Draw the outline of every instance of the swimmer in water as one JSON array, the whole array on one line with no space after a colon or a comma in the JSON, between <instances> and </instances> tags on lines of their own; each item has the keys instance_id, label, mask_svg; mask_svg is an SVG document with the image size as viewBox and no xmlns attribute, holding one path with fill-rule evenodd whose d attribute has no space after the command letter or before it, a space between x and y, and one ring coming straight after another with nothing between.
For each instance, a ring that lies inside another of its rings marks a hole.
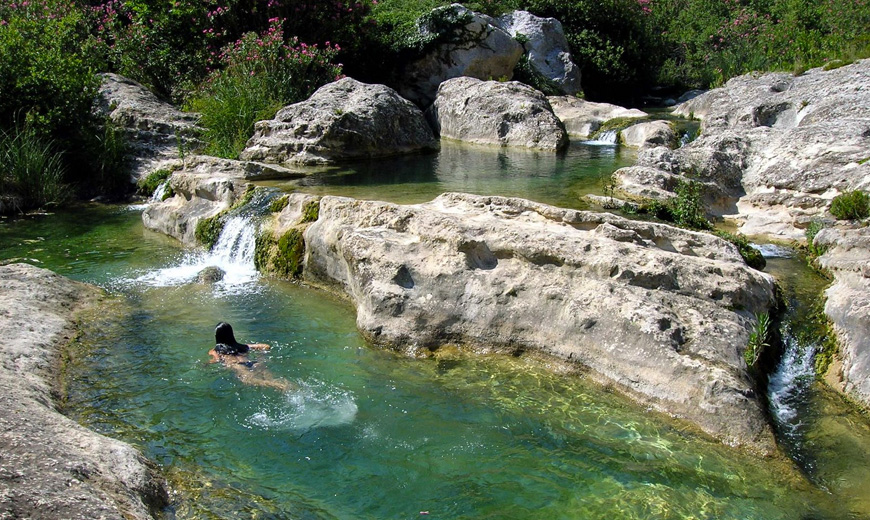
<instances>
[{"instance_id":1,"label":"swimmer in water","mask_svg":"<svg viewBox=\"0 0 870 520\"><path fill-rule=\"evenodd\" d=\"M244 383L253 385L273 388L284 391L294 388L291 383L281 378L276 378L263 366L248 358L248 353L252 350L268 351L271 347L266 344L243 344L236 341L231 325L225 322L219 322L215 329L215 347L209 351L212 363L220 362L235 371L240 380Z\"/></svg>"}]
</instances>

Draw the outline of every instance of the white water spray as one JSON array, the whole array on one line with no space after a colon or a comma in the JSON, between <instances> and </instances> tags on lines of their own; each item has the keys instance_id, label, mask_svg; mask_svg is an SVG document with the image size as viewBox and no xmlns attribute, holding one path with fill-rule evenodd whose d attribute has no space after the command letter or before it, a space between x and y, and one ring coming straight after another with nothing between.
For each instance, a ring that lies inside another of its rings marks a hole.
<instances>
[{"instance_id":1,"label":"white water spray","mask_svg":"<svg viewBox=\"0 0 870 520\"><path fill-rule=\"evenodd\" d=\"M161 202L165 196L168 185L168 180L158 185L151 197L151 202Z\"/></svg>"},{"instance_id":2,"label":"white water spray","mask_svg":"<svg viewBox=\"0 0 870 520\"><path fill-rule=\"evenodd\" d=\"M177 265L150 272L136 279L139 282L158 287L180 285L192 282L202 270L208 267L219 267L224 273L224 278L215 284L225 289L243 286L256 280L258 276L254 261L257 224L252 218L244 216L235 216L227 218L217 242L211 251L186 253Z\"/></svg>"},{"instance_id":3,"label":"white water spray","mask_svg":"<svg viewBox=\"0 0 870 520\"><path fill-rule=\"evenodd\" d=\"M786 435L795 435L801 423L798 416L797 405L805 399L805 395L815 376L814 366L815 346L809 345L801 345L788 331L784 331L783 336L785 351L779 365L770 378L768 389L768 395L772 414L777 423Z\"/></svg>"},{"instance_id":4,"label":"white water spray","mask_svg":"<svg viewBox=\"0 0 870 520\"><path fill-rule=\"evenodd\" d=\"M618 130L610 130L600 133L597 138L598 139L593 140L585 141L585 144L596 145L613 146L617 144L618 134Z\"/></svg>"}]
</instances>

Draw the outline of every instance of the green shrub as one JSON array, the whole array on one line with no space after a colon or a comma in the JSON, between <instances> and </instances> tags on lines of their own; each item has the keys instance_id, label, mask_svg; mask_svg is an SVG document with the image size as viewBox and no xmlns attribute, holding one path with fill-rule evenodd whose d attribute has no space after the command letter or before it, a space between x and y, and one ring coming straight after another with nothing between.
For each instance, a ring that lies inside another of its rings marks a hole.
<instances>
[{"instance_id":1,"label":"green shrub","mask_svg":"<svg viewBox=\"0 0 870 520\"><path fill-rule=\"evenodd\" d=\"M830 209L831 214L839 220L858 220L866 218L870 215L870 196L860 190L856 190L843 193L835 197L832 201Z\"/></svg>"},{"instance_id":2,"label":"green shrub","mask_svg":"<svg viewBox=\"0 0 870 520\"><path fill-rule=\"evenodd\" d=\"M754 367L763 353L765 349L769 347L768 340L770 332L769 328L770 324L770 319L768 313L757 313L755 316L755 322L751 331L748 344L744 354L744 359L748 367Z\"/></svg>"},{"instance_id":3,"label":"green shrub","mask_svg":"<svg viewBox=\"0 0 870 520\"><path fill-rule=\"evenodd\" d=\"M65 170L61 154L53 148L52 143L41 138L32 127L26 125L22 128L0 133L0 203L0 208L5 212L19 211L60 203L66 200L69 194L68 188L63 182Z\"/></svg>"},{"instance_id":4,"label":"green shrub","mask_svg":"<svg viewBox=\"0 0 870 520\"><path fill-rule=\"evenodd\" d=\"M763 270L766 266L766 260L759 250L751 246L747 238L741 234L734 234L724 231L718 230L713 233L735 245L747 265L758 270Z\"/></svg>"},{"instance_id":5,"label":"green shrub","mask_svg":"<svg viewBox=\"0 0 870 520\"><path fill-rule=\"evenodd\" d=\"M703 206L702 197L702 185L697 181L680 179L675 190L676 197L669 201L670 210L673 216L673 221L678 225L694 229L708 230L712 228L712 224L706 219L706 212Z\"/></svg>"},{"instance_id":6,"label":"green shrub","mask_svg":"<svg viewBox=\"0 0 870 520\"><path fill-rule=\"evenodd\" d=\"M137 190L140 195L147 196L151 196L161 184L162 184L171 176L172 171L168 169L159 169L152 172L148 175L137 182Z\"/></svg>"},{"instance_id":7,"label":"green shrub","mask_svg":"<svg viewBox=\"0 0 870 520\"><path fill-rule=\"evenodd\" d=\"M227 158L235 158L253 134L255 121L272 118L280 107L307 98L319 87L340 77L342 66L333 62L339 49L336 45L320 47L299 42L295 37L285 43L281 20L274 20L267 31L260 34L249 33L224 49L220 57L223 68L213 72L188 103L188 108L202 114L201 123L206 129L207 153Z\"/></svg>"}]
</instances>

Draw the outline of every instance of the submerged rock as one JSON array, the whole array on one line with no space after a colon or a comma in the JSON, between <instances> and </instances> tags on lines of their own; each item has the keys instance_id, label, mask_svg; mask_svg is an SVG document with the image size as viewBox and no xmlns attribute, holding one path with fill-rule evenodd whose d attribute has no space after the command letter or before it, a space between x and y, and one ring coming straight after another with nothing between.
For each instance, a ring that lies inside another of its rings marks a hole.
<instances>
[{"instance_id":1,"label":"submerged rock","mask_svg":"<svg viewBox=\"0 0 870 520\"><path fill-rule=\"evenodd\" d=\"M639 119L648 117L647 113L637 109L630 109L606 103L589 102L574 96L548 96L548 100L555 114L563 123L569 135L573 138L588 139L606 122L615 119Z\"/></svg>"},{"instance_id":2,"label":"submerged rock","mask_svg":"<svg viewBox=\"0 0 870 520\"><path fill-rule=\"evenodd\" d=\"M309 99L280 109L273 120L256 122L254 135L240 155L240 159L282 164L325 164L342 161L403 154L437 148L437 143L421 111L389 87L362 83L351 78L345 78L319 88Z\"/></svg>"},{"instance_id":3,"label":"submerged rock","mask_svg":"<svg viewBox=\"0 0 870 520\"><path fill-rule=\"evenodd\" d=\"M224 270L216 266L210 266L201 270L197 275L197 282L203 284L212 284L221 281L226 274Z\"/></svg>"},{"instance_id":4,"label":"submerged rock","mask_svg":"<svg viewBox=\"0 0 870 520\"><path fill-rule=\"evenodd\" d=\"M631 396L657 410L689 421L723 441L770 451L774 440L742 357L755 312L765 312L774 302L774 279L746 266L734 246L716 237L659 224L632 221L611 215L562 209L519 199L446 193L429 203L407 206L335 197L321 199L319 219L304 232L307 248L304 280L343 291L357 304L357 325L373 341L403 350L454 343L513 353L537 352L588 368L592 377L617 386Z\"/></svg>"},{"instance_id":5,"label":"submerged rock","mask_svg":"<svg viewBox=\"0 0 870 520\"><path fill-rule=\"evenodd\" d=\"M76 316L83 308L92 306L100 296L100 289L64 278L49 271L24 264L0 266L0 336L0 430L2 448L0 474L1 516L8 518L57 518L80 519L101 518L150 519L169 503L164 484L148 461L131 446L88 430L58 412L55 399L59 377L61 351L73 335Z\"/></svg>"},{"instance_id":6,"label":"submerged rock","mask_svg":"<svg viewBox=\"0 0 870 520\"><path fill-rule=\"evenodd\" d=\"M516 82L483 81L467 77L446 80L439 88L437 99L426 113L437 132L443 137L477 144L524 147L548 150L559 150L568 144L568 138L563 125L554 114L545 96L529 86Z\"/></svg>"},{"instance_id":7,"label":"submerged rock","mask_svg":"<svg viewBox=\"0 0 870 520\"><path fill-rule=\"evenodd\" d=\"M433 102L440 84L449 79L466 76L484 80L504 78L511 79L515 68L523 54L523 47L491 17L474 12L459 4L435 8L418 27L421 39L434 39L435 43L424 56L403 68L396 88L402 96L425 108Z\"/></svg>"}]
</instances>

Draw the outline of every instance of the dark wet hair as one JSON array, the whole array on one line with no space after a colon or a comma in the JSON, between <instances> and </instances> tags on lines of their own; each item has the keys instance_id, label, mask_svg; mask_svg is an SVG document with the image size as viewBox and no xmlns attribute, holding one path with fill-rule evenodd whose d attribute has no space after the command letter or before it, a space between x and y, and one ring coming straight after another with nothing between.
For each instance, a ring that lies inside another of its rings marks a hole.
<instances>
[{"instance_id":1,"label":"dark wet hair","mask_svg":"<svg viewBox=\"0 0 870 520\"><path fill-rule=\"evenodd\" d=\"M225 322L219 322L215 328L215 340L216 344L214 349L218 354L225 355L235 355L247 353L249 350L249 346L236 341L231 325Z\"/></svg>"}]
</instances>

